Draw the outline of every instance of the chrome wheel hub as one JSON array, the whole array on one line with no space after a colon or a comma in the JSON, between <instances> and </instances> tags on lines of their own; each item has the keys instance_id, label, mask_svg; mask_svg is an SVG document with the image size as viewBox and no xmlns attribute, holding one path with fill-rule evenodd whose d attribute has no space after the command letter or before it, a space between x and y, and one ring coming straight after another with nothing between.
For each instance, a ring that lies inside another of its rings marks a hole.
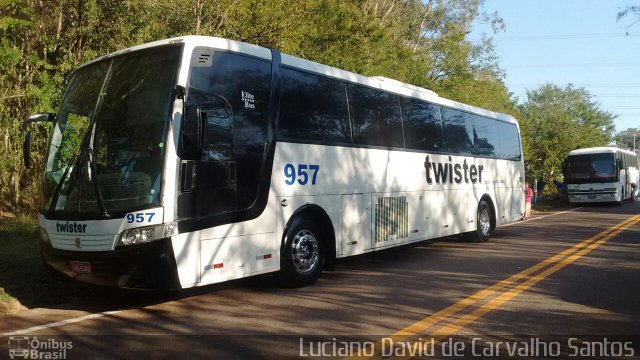
<instances>
[{"instance_id":1,"label":"chrome wheel hub","mask_svg":"<svg viewBox=\"0 0 640 360\"><path fill-rule=\"evenodd\" d=\"M304 274L313 271L319 262L319 253L318 242L313 233L307 230L301 230L296 235L291 244L291 253L294 266L299 273Z\"/></svg>"},{"instance_id":2,"label":"chrome wheel hub","mask_svg":"<svg viewBox=\"0 0 640 360\"><path fill-rule=\"evenodd\" d=\"M490 217L489 215L489 211L486 209L482 209L478 215L478 222L480 230L483 236L487 236L490 235L491 225Z\"/></svg>"}]
</instances>

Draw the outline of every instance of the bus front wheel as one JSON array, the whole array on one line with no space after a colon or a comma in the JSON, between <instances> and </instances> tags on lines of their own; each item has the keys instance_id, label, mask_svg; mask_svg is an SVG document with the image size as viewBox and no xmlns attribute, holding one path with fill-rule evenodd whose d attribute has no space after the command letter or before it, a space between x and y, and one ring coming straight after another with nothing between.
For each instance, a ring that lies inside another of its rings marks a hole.
<instances>
[{"instance_id":1,"label":"bus front wheel","mask_svg":"<svg viewBox=\"0 0 640 360\"><path fill-rule=\"evenodd\" d=\"M316 227L315 223L303 218L295 218L287 229L281 253L281 264L280 277L284 285L290 287L300 287L309 285L315 282L322 272L325 258L324 243L321 237L322 233Z\"/></svg>"},{"instance_id":2,"label":"bus front wheel","mask_svg":"<svg viewBox=\"0 0 640 360\"><path fill-rule=\"evenodd\" d=\"M468 239L473 242L487 242L491 235L495 226L494 226L492 218L492 212L491 207L486 200L481 200L478 205L476 221L476 230L471 232L466 235Z\"/></svg>"}]
</instances>

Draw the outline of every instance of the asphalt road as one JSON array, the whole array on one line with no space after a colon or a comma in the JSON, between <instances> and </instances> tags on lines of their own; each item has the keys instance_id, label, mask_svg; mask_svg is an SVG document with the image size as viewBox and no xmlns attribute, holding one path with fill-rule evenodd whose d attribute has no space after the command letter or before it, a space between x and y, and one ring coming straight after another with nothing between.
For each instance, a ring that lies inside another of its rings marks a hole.
<instances>
[{"instance_id":1,"label":"asphalt road","mask_svg":"<svg viewBox=\"0 0 640 360\"><path fill-rule=\"evenodd\" d=\"M28 347L41 358L171 358L187 356L197 358L289 358L325 356L400 357L467 357L544 358L640 358L640 201L622 205L588 206L498 228L489 243L479 244L443 239L342 260L313 286L300 289L279 288L270 275L180 292L158 293L114 290L113 298L100 301L77 299L72 305L59 308L34 309L0 318L0 358L10 355L9 348Z\"/></svg>"}]
</instances>

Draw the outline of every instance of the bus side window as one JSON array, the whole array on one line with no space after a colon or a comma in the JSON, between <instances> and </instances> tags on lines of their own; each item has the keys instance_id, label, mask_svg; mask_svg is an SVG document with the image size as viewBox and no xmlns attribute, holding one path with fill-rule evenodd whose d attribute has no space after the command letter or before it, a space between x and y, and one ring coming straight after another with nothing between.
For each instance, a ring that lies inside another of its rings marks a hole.
<instances>
[{"instance_id":1,"label":"bus side window","mask_svg":"<svg viewBox=\"0 0 640 360\"><path fill-rule=\"evenodd\" d=\"M472 120L474 152L475 154L480 156L495 157L499 141L499 136L495 130L497 126L497 121L477 115L471 114L466 115Z\"/></svg>"},{"instance_id":2,"label":"bus side window","mask_svg":"<svg viewBox=\"0 0 640 360\"><path fill-rule=\"evenodd\" d=\"M499 140L496 156L501 159L516 160L520 160L520 149L518 129L515 124L498 121L494 121L496 135Z\"/></svg>"},{"instance_id":3,"label":"bus side window","mask_svg":"<svg viewBox=\"0 0 640 360\"><path fill-rule=\"evenodd\" d=\"M456 154L467 155L474 155L474 146L472 141L473 135L473 130L470 121L469 114L461 111L446 108L442 107L442 115L444 126L444 136L449 152Z\"/></svg>"},{"instance_id":4,"label":"bus side window","mask_svg":"<svg viewBox=\"0 0 640 360\"><path fill-rule=\"evenodd\" d=\"M404 143L399 102L398 96L378 90L349 84L347 88L353 135L353 142L357 144L400 148L404 147Z\"/></svg>"},{"instance_id":5,"label":"bus side window","mask_svg":"<svg viewBox=\"0 0 640 360\"><path fill-rule=\"evenodd\" d=\"M443 147L442 128L439 106L415 99L402 98L401 103L404 126L405 145L407 149L433 151L440 152L444 151Z\"/></svg>"},{"instance_id":6,"label":"bus side window","mask_svg":"<svg viewBox=\"0 0 640 360\"><path fill-rule=\"evenodd\" d=\"M337 80L291 69L286 68L282 70L282 91L280 101L280 110L278 126L278 135L281 140L306 141L331 144L350 143L351 137L348 119L347 101L344 83Z\"/></svg>"}]
</instances>

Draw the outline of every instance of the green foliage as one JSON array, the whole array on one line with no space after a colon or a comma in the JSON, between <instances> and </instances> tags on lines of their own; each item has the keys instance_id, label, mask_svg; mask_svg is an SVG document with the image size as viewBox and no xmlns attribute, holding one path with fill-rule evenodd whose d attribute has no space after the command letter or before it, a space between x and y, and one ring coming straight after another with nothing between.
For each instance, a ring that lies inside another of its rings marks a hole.
<instances>
[{"instance_id":1,"label":"green foliage","mask_svg":"<svg viewBox=\"0 0 640 360\"><path fill-rule=\"evenodd\" d=\"M33 168L26 171L22 165L20 121L30 114L40 112L55 112L71 72L81 64L97 56L146 42L189 34L224 37L273 48L304 58L369 76L381 75L434 90L442 96L492 110L518 115L519 109L504 84L490 37L474 44L467 39L473 22L491 23L496 31L505 27L498 15L482 12L483 0L176 0L172 1L150 0L0 0L0 149L0 208L34 209L49 127L45 125L34 125ZM568 124L578 113L585 124L579 137L586 139L609 139L607 124L596 125L603 117L590 102L583 110L572 108L570 115L560 107L549 109L524 106L522 110L531 129L538 127L550 134L551 140L527 139L536 133L523 131L528 159L549 158L547 151L562 153L553 147L573 139L563 134L555 134L551 124L537 125L537 112L546 118L555 117ZM557 162L531 165L534 173L544 166L557 167Z\"/></svg>"},{"instance_id":2,"label":"green foliage","mask_svg":"<svg viewBox=\"0 0 640 360\"><path fill-rule=\"evenodd\" d=\"M382 75L440 91L449 97L496 110L513 112L514 107L497 71L491 48L472 45L465 37L474 19L480 17L485 21L498 21L499 17L480 13L482 1L434 0L424 3L419 0L178 0L170 2L155 0L49 0L0 0L0 94L0 207L34 209L39 170L42 166L49 127L45 125L34 125L33 168L26 171L22 165L21 152L22 135L19 120L35 112L55 112L68 78L77 66L97 56L145 42L188 34L220 36L273 48L322 63L368 75Z\"/></svg>"},{"instance_id":3,"label":"green foliage","mask_svg":"<svg viewBox=\"0 0 640 360\"><path fill-rule=\"evenodd\" d=\"M599 109L597 104L591 100L592 96L584 88L576 88L571 85L561 88L554 85L548 84L527 93L527 101L520 107L522 136L528 175L530 179L536 178L544 180L548 185L561 177L562 162L571 150L587 147L608 145L612 140L615 116Z\"/></svg>"},{"instance_id":4,"label":"green foliage","mask_svg":"<svg viewBox=\"0 0 640 360\"><path fill-rule=\"evenodd\" d=\"M615 135L615 142L618 147L631 150L636 150L636 151L640 149L640 129L636 128L630 128L620 132Z\"/></svg>"}]
</instances>

